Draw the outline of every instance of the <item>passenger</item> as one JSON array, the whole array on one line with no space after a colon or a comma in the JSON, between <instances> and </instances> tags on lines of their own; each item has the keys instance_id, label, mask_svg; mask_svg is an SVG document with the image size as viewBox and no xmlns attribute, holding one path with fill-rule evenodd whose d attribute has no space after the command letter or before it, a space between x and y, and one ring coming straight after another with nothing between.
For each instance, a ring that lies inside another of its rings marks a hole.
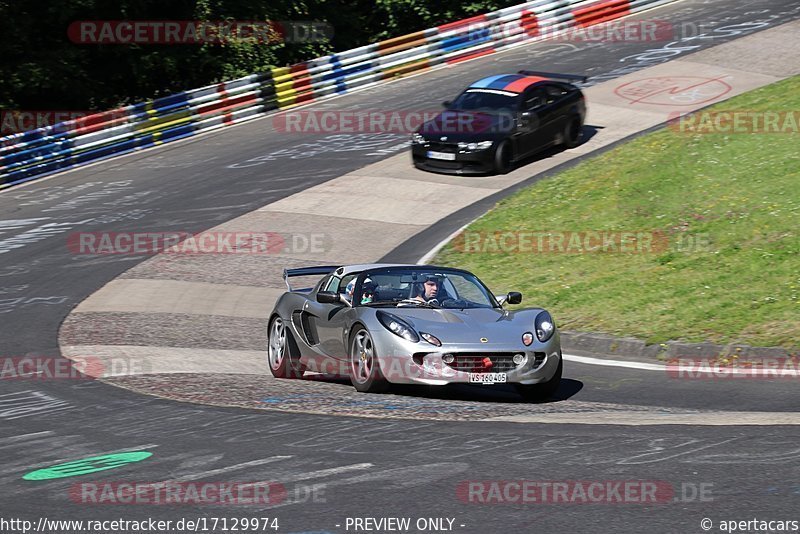
<instances>
[{"instance_id":1,"label":"passenger","mask_svg":"<svg viewBox=\"0 0 800 534\"><path fill-rule=\"evenodd\" d=\"M375 294L377 285L369 279L367 279L362 286L361 304L369 304L375 300Z\"/></svg>"},{"instance_id":2,"label":"passenger","mask_svg":"<svg viewBox=\"0 0 800 534\"><path fill-rule=\"evenodd\" d=\"M367 304L373 302L376 285L369 277L363 281L362 287L361 304ZM352 303L355 288L356 278L353 278L347 285L345 291L345 295L348 301Z\"/></svg>"}]
</instances>

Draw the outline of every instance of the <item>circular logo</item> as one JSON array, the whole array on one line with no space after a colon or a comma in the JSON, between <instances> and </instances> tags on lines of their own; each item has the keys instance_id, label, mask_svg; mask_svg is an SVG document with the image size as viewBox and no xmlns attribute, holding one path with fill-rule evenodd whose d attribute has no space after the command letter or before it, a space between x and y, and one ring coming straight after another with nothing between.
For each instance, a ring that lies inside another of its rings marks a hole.
<instances>
[{"instance_id":1,"label":"circular logo","mask_svg":"<svg viewBox=\"0 0 800 534\"><path fill-rule=\"evenodd\" d=\"M664 106L692 106L705 104L718 99L731 91L732 87L721 78L711 78L680 76L674 77L657 77L638 80L621 85L615 89L615 94L629 101L633 104L644 104Z\"/></svg>"}]
</instances>

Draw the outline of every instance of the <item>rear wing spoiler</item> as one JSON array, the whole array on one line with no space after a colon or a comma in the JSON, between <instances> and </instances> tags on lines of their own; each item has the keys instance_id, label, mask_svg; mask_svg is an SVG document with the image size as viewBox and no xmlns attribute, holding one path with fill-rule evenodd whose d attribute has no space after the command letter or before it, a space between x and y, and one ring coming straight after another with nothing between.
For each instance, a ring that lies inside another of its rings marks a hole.
<instances>
[{"instance_id":1,"label":"rear wing spoiler","mask_svg":"<svg viewBox=\"0 0 800 534\"><path fill-rule=\"evenodd\" d=\"M536 76L558 80L575 81L579 81L585 84L588 80L588 77L583 75L567 74L545 72L525 70L521 70L517 73L528 76Z\"/></svg>"},{"instance_id":2,"label":"rear wing spoiler","mask_svg":"<svg viewBox=\"0 0 800 534\"><path fill-rule=\"evenodd\" d=\"M326 275L340 267L341 266L336 265L332 266L318 266L306 267L291 269L283 269L283 278L289 291L293 291L289 282L289 278L294 277L305 276Z\"/></svg>"}]
</instances>

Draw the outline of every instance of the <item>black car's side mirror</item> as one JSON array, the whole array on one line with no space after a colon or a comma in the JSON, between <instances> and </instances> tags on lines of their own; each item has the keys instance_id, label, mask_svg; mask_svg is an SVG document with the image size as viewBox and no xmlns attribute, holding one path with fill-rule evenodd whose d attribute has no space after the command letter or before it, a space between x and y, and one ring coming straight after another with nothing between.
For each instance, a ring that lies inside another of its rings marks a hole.
<instances>
[{"instance_id":1,"label":"black car's side mirror","mask_svg":"<svg viewBox=\"0 0 800 534\"><path fill-rule=\"evenodd\" d=\"M452 104L452 102L448 100L446 102L445 100L442 104L444 108L449 109Z\"/></svg>"},{"instance_id":2,"label":"black car's side mirror","mask_svg":"<svg viewBox=\"0 0 800 534\"><path fill-rule=\"evenodd\" d=\"M321 291L317 293L316 298L317 302L327 304L336 304L340 302L340 297L338 293L325 291Z\"/></svg>"},{"instance_id":3,"label":"black car's side mirror","mask_svg":"<svg viewBox=\"0 0 800 534\"><path fill-rule=\"evenodd\" d=\"M522 111L519 116L519 123L520 127L527 128L531 127L534 121L535 113L528 111Z\"/></svg>"},{"instance_id":4,"label":"black car's side mirror","mask_svg":"<svg viewBox=\"0 0 800 534\"><path fill-rule=\"evenodd\" d=\"M520 304L522 301L522 294L519 292L509 292L506 299L506 303L511 304Z\"/></svg>"}]
</instances>

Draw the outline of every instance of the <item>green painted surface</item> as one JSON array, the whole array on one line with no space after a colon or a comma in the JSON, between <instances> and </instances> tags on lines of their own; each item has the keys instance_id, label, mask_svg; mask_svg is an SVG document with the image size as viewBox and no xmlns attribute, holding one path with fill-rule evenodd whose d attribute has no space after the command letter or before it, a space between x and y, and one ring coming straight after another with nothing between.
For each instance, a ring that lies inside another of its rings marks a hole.
<instances>
[{"instance_id":1,"label":"green painted surface","mask_svg":"<svg viewBox=\"0 0 800 534\"><path fill-rule=\"evenodd\" d=\"M78 476L119 467L132 463L139 462L152 456L152 452L140 451L130 452L102 455L51 466L33 471L28 473L23 476L23 480L46 480Z\"/></svg>"}]
</instances>

